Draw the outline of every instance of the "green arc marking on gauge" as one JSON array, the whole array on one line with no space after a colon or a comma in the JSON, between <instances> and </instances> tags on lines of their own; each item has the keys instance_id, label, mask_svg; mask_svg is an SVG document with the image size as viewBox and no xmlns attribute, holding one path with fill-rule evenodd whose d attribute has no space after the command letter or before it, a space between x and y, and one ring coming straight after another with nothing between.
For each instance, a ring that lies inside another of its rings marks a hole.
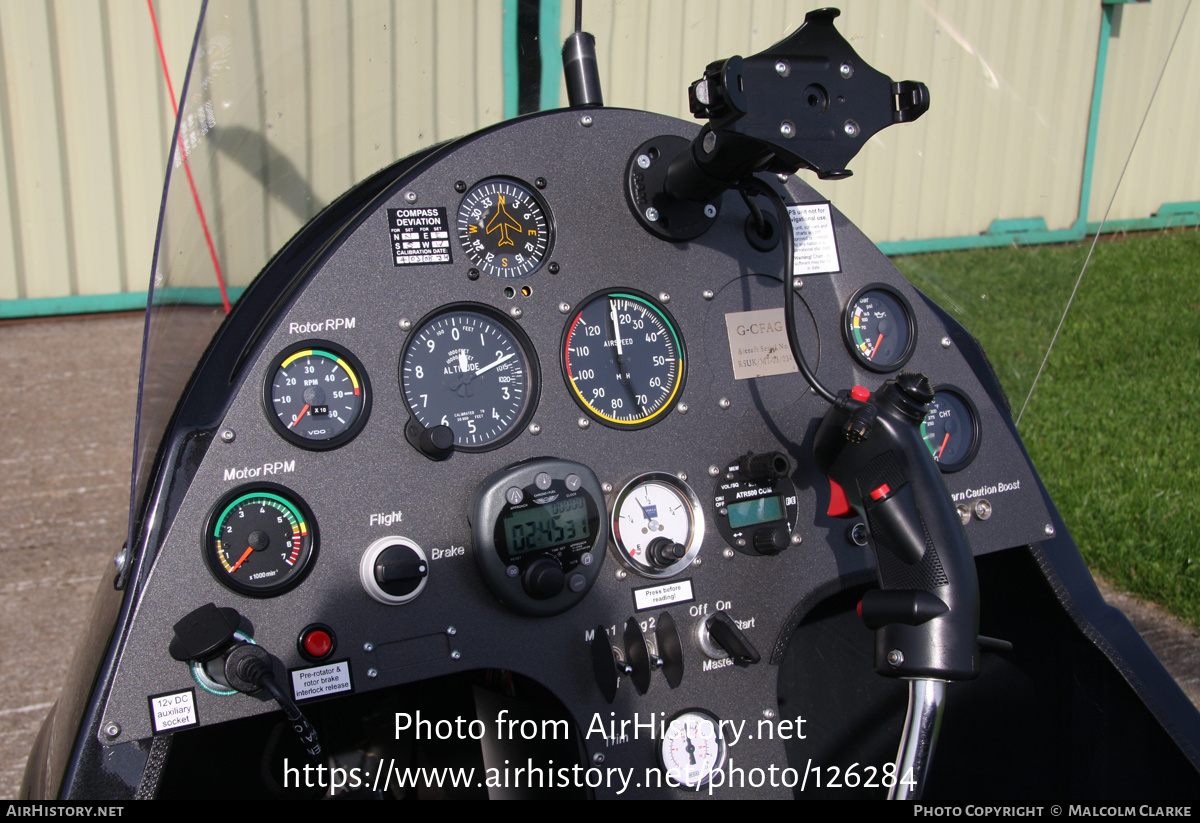
<instances>
[{"instance_id":1,"label":"green arc marking on gauge","mask_svg":"<svg viewBox=\"0 0 1200 823\"><path fill-rule=\"evenodd\" d=\"M265 492L253 492L241 496L232 501L222 512L215 522L213 536L220 541L220 529L230 512L241 503L258 498L270 499L282 505L284 509L292 515L299 527L301 536L307 535L308 531L304 518L290 502L280 496Z\"/></svg>"}]
</instances>

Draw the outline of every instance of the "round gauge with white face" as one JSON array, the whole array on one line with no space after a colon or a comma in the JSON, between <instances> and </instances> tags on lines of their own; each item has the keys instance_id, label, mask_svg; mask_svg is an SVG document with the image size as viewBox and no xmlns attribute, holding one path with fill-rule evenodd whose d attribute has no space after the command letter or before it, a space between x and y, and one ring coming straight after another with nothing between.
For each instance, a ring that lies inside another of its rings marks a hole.
<instances>
[{"instance_id":1,"label":"round gauge with white face","mask_svg":"<svg viewBox=\"0 0 1200 823\"><path fill-rule=\"evenodd\" d=\"M723 768L726 757L726 744L721 734L718 717L700 708L680 712L671 719L659 747L659 756L670 783L688 789L698 789L710 783L713 774Z\"/></svg>"},{"instance_id":2,"label":"round gauge with white face","mask_svg":"<svg viewBox=\"0 0 1200 823\"><path fill-rule=\"evenodd\" d=\"M457 212L457 233L463 249L472 262L483 272L504 279L514 279L528 276L539 269L549 253L552 241L552 230L545 203L530 187L512 178L494 177L479 182L464 195Z\"/></svg>"},{"instance_id":3,"label":"round gauge with white face","mask_svg":"<svg viewBox=\"0 0 1200 823\"><path fill-rule=\"evenodd\" d=\"M399 376L403 397L414 419L426 430L445 425L453 432L453 448L458 451L483 451L501 446L516 436L537 403L539 385L537 360L529 339L521 329L495 310L476 304L456 304L442 308L427 317L412 331L401 358Z\"/></svg>"},{"instance_id":4,"label":"round gauge with white face","mask_svg":"<svg viewBox=\"0 0 1200 823\"><path fill-rule=\"evenodd\" d=\"M614 549L625 564L640 574L654 578L668 577L679 573L689 566L697 555L704 536L704 522L698 498L688 485L673 475L661 472L653 472L634 477L616 497L612 517Z\"/></svg>"}]
</instances>

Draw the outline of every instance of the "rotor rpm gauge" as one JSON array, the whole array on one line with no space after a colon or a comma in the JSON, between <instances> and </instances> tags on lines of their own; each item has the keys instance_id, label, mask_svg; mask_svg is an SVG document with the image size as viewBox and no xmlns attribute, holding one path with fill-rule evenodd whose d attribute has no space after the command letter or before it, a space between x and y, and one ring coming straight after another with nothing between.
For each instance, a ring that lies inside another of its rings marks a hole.
<instances>
[{"instance_id":1,"label":"rotor rpm gauge","mask_svg":"<svg viewBox=\"0 0 1200 823\"><path fill-rule=\"evenodd\" d=\"M459 205L457 216L457 231L460 242L466 254L480 270L503 279L514 279L528 276L539 269L549 252L552 241L552 231L546 206L539 196L525 184L513 179L497 177L479 182L466 193Z\"/></svg>"},{"instance_id":2,"label":"rotor rpm gauge","mask_svg":"<svg viewBox=\"0 0 1200 823\"><path fill-rule=\"evenodd\" d=\"M868 284L854 293L846 307L843 332L847 346L857 361L866 368L877 373L893 372L905 364L914 352L917 336L917 329L911 305L900 293L883 284Z\"/></svg>"},{"instance_id":3,"label":"rotor rpm gauge","mask_svg":"<svg viewBox=\"0 0 1200 823\"><path fill-rule=\"evenodd\" d=\"M921 435L942 472L947 473L954 472L966 467L977 453L980 443L980 428L978 422L978 414L970 400L963 394L948 386L940 386L935 389L935 399L929 404L927 414L920 427Z\"/></svg>"},{"instance_id":4,"label":"rotor rpm gauge","mask_svg":"<svg viewBox=\"0 0 1200 823\"><path fill-rule=\"evenodd\" d=\"M358 360L346 350L327 341L311 340L292 346L277 356L268 370L264 393L264 402L268 418L278 433L291 442L309 450L325 450L340 446L353 439L366 423L371 407L370 387L366 374Z\"/></svg>"},{"instance_id":5,"label":"rotor rpm gauge","mask_svg":"<svg viewBox=\"0 0 1200 823\"><path fill-rule=\"evenodd\" d=\"M587 298L565 327L562 346L562 369L572 396L585 412L607 426L620 429L634 429L649 426L664 418L681 392L686 378L685 350L683 340L667 310L647 296L632 290L599 292Z\"/></svg>"},{"instance_id":6,"label":"rotor rpm gauge","mask_svg":"<svg viewBox=\"0 0 1200 823\"><path fill-rule=\"evenodd\" d=\"M699 499L688 485L674 476L663 472L651 472L637 477L630 481L616 498L612 516L612 529L615 550L622 561L639 574L654 578L668 577L684 570L695 558L703 541L705 526Z\"/></svg>"},{"instance_id":7,"label":"rotor rpm gauge","mask_svg":"<svg viewBox=\"0 0 1200 823\"><path fill-rule=\"evenodd\" d=\"M311 513L303 502L288 490L271 484L263 484L253 487L241 487L224 496L213 509L204 537L205 559L211 572L221 584L238 593L254 597L270 597L286 592L300 583L311 568L317 549L317 527Z\"/></svg>"},{"instance_id":8,"label":"rotor rpm gauge","mask_svg":"<svg viewBox=\"0 0 1200 823\"><path fill-rule=\"evenodd\" d=\"M426 430L445 425L453 432L453 450L475 452L497 448L515 437L537 403L539 387L538 364L531 343L523 331L498 312L479 304L456 304L442 308L425 318L412 332L401 358L399 370L400 388L413 418Z\"/></svg>"}]
</instances>

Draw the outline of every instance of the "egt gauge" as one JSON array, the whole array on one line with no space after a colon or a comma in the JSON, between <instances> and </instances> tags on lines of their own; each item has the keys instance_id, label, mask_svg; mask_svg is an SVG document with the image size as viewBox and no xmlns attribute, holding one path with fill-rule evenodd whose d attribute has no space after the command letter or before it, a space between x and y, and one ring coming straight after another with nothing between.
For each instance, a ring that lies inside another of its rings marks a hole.
<instances>
[{"instance_id":1,"label":"egt gauge","mask_svg":"<svg viewBox=\"0 0 1200 823\"><path fill-rule=\"evenodd\" d=\"M563 334L561 361L564 377L574 400L590 416L611 428L634 429L649 426L665 418L682 391L686 377L686 353L683 339L667 310L648 296L633 290L600 291L588 297L568 321Z\"/></svg>"}]
</instances>

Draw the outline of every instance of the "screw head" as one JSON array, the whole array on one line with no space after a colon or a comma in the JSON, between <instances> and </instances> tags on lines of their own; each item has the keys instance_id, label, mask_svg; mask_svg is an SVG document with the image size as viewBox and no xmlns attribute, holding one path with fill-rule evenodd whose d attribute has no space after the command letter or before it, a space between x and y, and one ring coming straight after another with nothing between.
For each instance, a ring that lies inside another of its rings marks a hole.
<instances>
[{"instance_id":1,"label":"screw head","mask_svg":"<svg viewBox=\"0 0 1200 823\"><path fill-rule=\"evenodd\" d=\"M802 289L804 283L802 279L796 276L793 280L793 289L797 290Z\"/></svg>"},{"instance_id":2,"label":"screw head","mask_svg":"<svg viewBox=\"0 0 1200 823\"><path fill-rule=\"evenodd\" d=\"M777 173L777 178L781 183L785 183L789 180L789 175L785 173Z\"/></svg>"},{"instance_id":3,"label":"screw head","mask_svg":"<svg viewBox=\"0 0 1200 823\"><path fill-rule=\"evenodd\" d=\"M891 666L896 667L900 666L904 661L904 654L899 650L892 650L887 653L887 661Z\"/></svg>"},{"instance_id":4,"label":"screw head","mask_svg":"<svg viewBox=\"0 0 1200 823\"><path fill-rule=\"evenodd\" d=\"M791 544L794 546L801 545L802 541L802 536L799 534L795 534L791 536Z\"/></svg>"},{"instance_id":5,"label":"screw head","mask_svg":"<svg viewBox=\"0 0 1200 823\"><path fill-rule=\"evenodd\" d=\"M790 72L790 67L787 61L780 60L775 65L775 69L778 75L786 77Z\"/></svg>"},{"instance_id":6,"label":"screw head","mask_svg":"<svg viewBox=\"0 0 1200 823\"><path fill-rule=\"evenodd\" d=\"M842 77L848 79L854 74L854 68L849 62L843 62L839 68L839 72Z\"/></svg>"},{"instance_id":7,"label":"screw head","mask_svg":"<svg viewBox=\"0 0 1200 823\"><path fill-rule=\"evenodd\" d=\"M580 117L580 122L582 126L587 127L591 127L594 122L593 116L589 114L585 114Z\"/></svg>"},{"instance_id":8,"label":"screw head","mask_svg":"<svg viewBox=\"0 0 1200 823\"><path fill-rule=\"evenodd\" d=\"M731 406L731 401L725 397L721 397L718 402L719 407L722 409L729 409Z\"/></svg>"},{"instance_id":9,"label":"screw head","mask_svg":"<svg viewBox=\"0 0 1200 823\"><path fill-rule=\"evenodd\" d=\"M596 752L592 757L592 761L594 764L599 765L605 762L605 755L601 752Z\"/></svg>"},{"instance_id":10,"label":"screw head","mask_svg":"<svg viewBox=\"0 0 1200 823\"><path fill-rule=\"evenodd\" d=\"M670 303L670 294L666 292L660 292L658 296L660 302L665 303Z\"/></svg>"},{"instance_id":11,"label":"screw head","mask_svg":"<svg viewBox=\"0 0 1200 823\"><path fill-rule=\"evenodd\" d=\"M644 215L646 219L650 222L657 222L659 218L659 213L657 209L652 207L646 209Z\"/></svg>"},{"instance_id":12,"label":"screw head","mask_svg":"<svg viewBox=\"0 0 1200 823\"><path fill-rule=\"evenodd\" d=\"M413 326L413 322L407 318L402 318L399 322L399 328L403 331L407 332L411 330Z\"/></svg>"},{"instance_id":13,"label":"screw head","mask_svg":"<svg viewBox=\"0 0 1200 823\"><path fill-rule=\"evenodd\" d=\"M710 218L715 218L717 214L717 210L715 205L711 204L706 204L703 210L706 217Z\"/></svg>"},{"instance_id":14,"label":"screw head","mask_svg":"<svg viewBox=\"0 0 1200 823\"><path fill-rule=\"evenodd\" d=\"M581 417L577 419L577 424L580 429L586 429L590 427L590 420L586 417Z\"/></svg>"},{"instance_id":15,"label":"screw head","mask_svg":"<svg viewBox=\"0 0 1200 823\"><path fill-rule=\"evenodd\" d=\"M537 423L531 423L528 427L528 431L530 435L537 436L541 431L541 426Z\"/></svg>"},{"instance_id":16,"label":"screw head","mask_svg":"<svg viewBox=\"0 0 1200 823\"><path fill-rule=\"evenodd\" d=\"M547 182L546 178L542 177L537 177L534 182L535 187L539 189L543 189L547 187Z\"/></svg>"},{"instance_id":17,"label":"screw head","mask_svg":"<svg viewBox=\"0 0 1200 823\"><path fill-rule=\"evenodd\" d=\"M961 524L965 526L971 521L971 512L970 507L961 503L956 506L956 510L960 519Z\"/></svg>"},{"instance_id":18,"label":"screw head","mask_svg":"<svg viewBox=\"0 0 1200 823\"><path fill-rule=\"evenodd\" d=\"M627 572L623 569L619 569L615 571L615 576L618 581L624 581L627 577Z\"/></svg>"},{"instance_id":19,"label":"screw head","mask_svg":"<svg viewBox=\"0 0 1200 823\"><path fill-rule=\"evenodd\" d=\"M723 555L725 559L733 559L737 553L731 548L726 547L723 551Z\"/></svg>"},{"instance_id":20,"label":"screw head","mask_svg":"<svg viewBox=\"0 0 1200 823\"><path fill-rule=\"evenodd\" d=\"M417 202L418 198L417 194L413 191L409 190L404 195L404 200L408 203L413 204Z\"/></svg>"},{"instance_id":21,"label":"screw head","mask_svg":"<svg viewBox=\"0 0 1200 823\"><path fill-rule=\"evenodd\" d=\"M974 514L979 520L984 521L990 518L993 510L992 506L988 500L982 499L976 502L974 506Z\"/></svg>"},{"instance_id":22,"label":"screw head","mask_svg":"<svg viewBox=\"0 0 1200 823\"><path fill-rule=\"evenodd\" d=\"M454 183L454 190L458 193L462 193L466 191L467 185L464 181L460 180Z\"/></svg>"},{"instance_id":23,"label":"screw head","mask_svg":"<svg viewBox=\"0 0 1200 823\"><path fill-rule=\"evenodd\" d=\"M683 415L687 414L689 410L689 406L683 402L677 403L676 409L679 414Z\"/></svg>"},{"instance_id":24,"label":"screw head","mask_svg":"<svg viewBox=\"0 0 1200 823\"><path fill-rule=\"evenodd\" d=\"M128 559L128 553L127 549L124 545L115 556L113 561L116 568L116 573L119 575L124 572Z\"/></svg>"},{"instance_id":25,"label":"screw head","mask_svg":"<svg viewBox=\"0 0 1200 823\"><path fill-rule=\"evenodd\" d=\"M854 137L858 135L859 131L859 125L853 120L847 120L844 125L843 129L845 134L850 137Z\"/></svg>"},{"instance_id":26,"label":"screw head","mask_svg":"<svg viewBox=\"0 0 1200 823\"><path fill-rule=\"evenodd\" d=\"M446 630L447 634L452 636L457 634L457 630L455 626L449 626Z\"/></svg>"},{"instance_id":27,"label":"screw head","mask_svg":"<svg viewBox=\"0 0 1200 823\"><path fill-rule=\"evenodd\" d=\"M479 270L475 268L468 269L467 275L469 280L474 281L478 280L480 276Z\"/></svg>"},{"instance_id":28,"label":"screw head","mask_svg":"<svg viewBox=\"0 0 1200 823\"><path fill-rule=\"evenodd\" d=\"M697 556L693 561L693 566L698 566L702 565L703 561L701 557Z\"/></svg>"},{"instance_id":29,"label":"screw head","mask_svg":"<svg viewBox=\"0 0 1200 823\"><path fill-rule=\"evenodd\" d=\"M776 713L773 709L767 708L762 711L762 716L767 719L773 719L776 717Z\"/></svg>"},{"instance_id":30,"label":"screw head","mask_svg":"<svg viewBox=\"0 0 1200 823\"><path fill-rule=\"evenodd\" d=\"M523 313L520 307L513 306L509 311L510 316L515 319L519 319Z\"/></svg>"},{"instance_id":31,"label":"screw head","mask_svg":"<svg viewBox=\"0 0 1200 823\"><path fill-rule=\"evenodd\" d=\"M454 650L450 655L452 659L457 660L461 659L462 655L460 651Z\"/></svg>"},{"instance_id":32,"label":"screw head","mask_svg":"<svg viewBox=\"0 0 1200 823\"><path fill-rule=\"evenodd\" d=\"M780 123L779 131L782 137L789 139L793 137L795 133L795 129L794 125L791 121L785 120Z\"/></svg>"},{"instance_id":33,"label":"screw head","mask_svg":"<svg viewBox=\"0 0 1200 823\"><path fill-rule=\"evenodd\" d=\"M231 429L226 428L220 432L220 438L224 443L233 443L236 437L235 432Z\"/></svg>"},{"instance_id":34,"label":"screw head","mask_svg":"<svg viewBox=\"0 0 1200 823\"><path fill-rule=\"evenodd\" d=\"M640 168L644 169L648 168L651 164L651 159L648 155L644 154L639 154L636 160L637 164Z\"/></svg>"},{"instance_id":35,"label":"screw head","mask_svg":"<svg viewBox=\"0 0 1200 823\"><path fill-rule=\"evenodd\" d=\"M950 348L952 344L952 340L948 336L941 338L941 346L944 348Z\"/></svg>"},{"instance_id":36,"label":"screw head","mask_svg":"<svg viewBox=\"0 0 1200 823\"><path fill-rule=\"evenodd\" d=\"M561 314L566 314L570 312L571 308L571 304L564 301L559 303L558 309Z\"/></svg>"},{"instance_id":37,"label":"screw head","mask_svg":"<svg viewBox=\"0 0 1200 823\"><path fill-rule=\"evenodd\" d=\"M103 732L106 737L112 739L120 736L121 728L116 722L109 722L103 726Z\"/></svg>"},{"instance_id":38,"label":"screw head","mask_svg":"<svg viewBox=\"0 0 1200 823\"><path fill-rule=\"evenodd\" d=\"M720 469L716 464L708 466L708 472L709 476L716 477L720 475Z\"/></svg>"},{"instance_id":39,"label":"screw head","mask_svg":"<svg viewBox=\"0 0 1200 823\"><path fill-rule=\"evenodd\" d=\"M1049 537L1053 537L1056 532L1055 527L1051 524L1046 524L1044 528L1044 533Z\"/></svg>"},{"instance_id":40,"label":"screw head","mask_svg":"<svg viewBox=\"0 0 1200 823\"><path fill-rule=\"evenodd\" d=\"M605 482L601 485L603 493L609 494L613 491L613 487L611 483Z\"/></svg>"},{"instance_id":41,"label":"screw head","mask_svg":"<svg viewBox=\"0 0 1200 823\"><path fill-rule=\"evenodd\" d=\"M553 275L559 273L560 269L560 265L556 262L550 262L547 267L548 272Z\"/></svg>"},{"instance_id":42,"label":"screw head","mask_svg":"<svg viewBox=\"0 0 1200 823\"><path fill-rule=\"evenodd\" d=\"M374 648L373 643L369 642L365 642L363 645L363 651L368 653L373 652Z\"/></svg>"},{"instance_id":43,"label":"screw head","mask_svg":"<svg viewBox=\"0 0 1200 823\"><path fill-rule=\"evenodd\" d=\"M679 480L686 482L688 477L686 472L680 471L676 475Z\"/></svg>"},{"instance_id":44,"label":"screw head","mask_svg":"<svg viewBox=\"0 0 1200 823\"><path fill-rule=\"evenodd\" d=\"M372 679L378 677L378 670L372 667L367 670L367 677Z\"/></svg>"},{"instance_id":45,"label":"screw head","mask_svg":"<svg viewBox=\"0 0 1200 823\"><path fill-rule=\"evenodd\" d=\"M707 301L711 301L715 296L714 290L708 289L704 289L702 292L702 298Z\"/></svg>"}]
</instances>

